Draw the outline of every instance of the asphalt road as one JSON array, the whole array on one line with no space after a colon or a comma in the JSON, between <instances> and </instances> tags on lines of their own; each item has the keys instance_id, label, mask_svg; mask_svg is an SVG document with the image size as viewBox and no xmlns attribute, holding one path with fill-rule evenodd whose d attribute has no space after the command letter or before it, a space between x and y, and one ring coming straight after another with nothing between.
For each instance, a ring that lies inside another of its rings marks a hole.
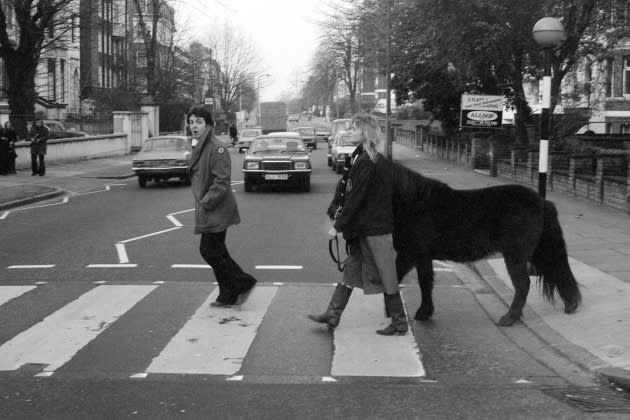
<instances>
[{"instance_id":1,"label":"asphalt road","mask_svg":"<svg viewBox=\"0 0 630 420\"><path fill-rule=\"evenodd\" d=\"M543 388L570 385L594 385L588 376L541 344L523 325L501 330L492 322L506 309L465 266L436 261L436 314L432 322L412 322L412 335L376 340L373 331L385 323L381 299L355 294L334 337L306 319L303 314L322 311L340 275L328 257L326 209L338 176L327 167L325 146L312 152L313 168L311 193L268 188L244 194L240 168L243 156L232 150L233 182L243 223L228 230L228 246L234 258L261 282L245 306L218 313L207 305L216 291L213 276L198 253L199 237L192 235L192 196L189 188L174 182L139 188L135 179L120 180L84 179L71 187L78 193L65 202L59 199L25 209L16 209L0 223L3 241L0 250L0 419L218 418L296 418L577 419L623 418L623 414L584 412L544 393ZM413 273L404 282L403 296L409 313L414 313L420 298Z\"/></svg>"}]
</instances>

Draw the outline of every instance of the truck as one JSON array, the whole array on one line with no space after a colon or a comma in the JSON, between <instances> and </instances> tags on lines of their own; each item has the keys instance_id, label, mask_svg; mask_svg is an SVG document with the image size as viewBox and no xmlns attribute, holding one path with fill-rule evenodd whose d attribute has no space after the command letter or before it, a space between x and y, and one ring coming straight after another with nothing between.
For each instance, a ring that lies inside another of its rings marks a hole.
<instances>
[{"instance_id":1,"label":"truck","mask_svg":"<svg viewBox=\"0 0 630 420\"><path fill-rule=\"evenodd\" d=\"M287 130L287 105L283 102L262 102L260 105L260 112L262 132L264 135L272 132L281 132Z\"/></svg>"}]
</instances>

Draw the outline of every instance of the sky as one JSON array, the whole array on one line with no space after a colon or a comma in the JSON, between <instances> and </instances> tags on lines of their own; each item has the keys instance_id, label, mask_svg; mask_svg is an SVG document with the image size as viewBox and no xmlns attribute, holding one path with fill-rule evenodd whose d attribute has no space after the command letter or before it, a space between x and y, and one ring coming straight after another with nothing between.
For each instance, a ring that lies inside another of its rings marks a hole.
<instances>
[{"instance_id":1,"label":"sky","mask_svg":"<svg viewBox=\"0 0 630 420\"><path fill-rule=\"evenodd\" d=\"M262 57L263 62L260 74L270 74L261 78L261 100L266 101L278 100L283 91L297 92L296 85L307 78L307 72L321 33L315 22L320 18L322 0L173 0L172 4L176 11L176 21L181 25L186 24L192 38L203 43L207 38L208 29L212 24L221 25L227 21L240 31L250 37Z\"/></svg>"}]
</instances>

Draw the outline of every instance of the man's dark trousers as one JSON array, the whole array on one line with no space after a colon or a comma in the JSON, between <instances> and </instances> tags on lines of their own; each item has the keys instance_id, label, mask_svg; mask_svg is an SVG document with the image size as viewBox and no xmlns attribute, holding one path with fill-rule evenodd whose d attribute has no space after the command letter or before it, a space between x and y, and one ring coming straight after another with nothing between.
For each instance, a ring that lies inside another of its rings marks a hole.
<instances>
[{"instance_id":1,"label":"man's dark trousers","mask_svg":"<svg viewBox=\"0 0 630 420\"><path fill-rule=\"evenodd\" d=\"M38 174L43 176L45 173L45 158L43 154L37 154L31 153L31 161L32 173L34 174ZM39 160L39 166L38 163L38 158Z\"/></svg>"},{"instance_id":2,"label":"man's dark trousers","mask_svg":"<svg viewBox=\"0 0 630 420\"><path fill-rule=\"evenodd\" d=\"M246 292L254 286L256 282L255 278L249 274L245 273L235 261L230 256L225 244L226 230L214 233L203 233L201 237L200 252L205 261L213 268L220 292L217 301L228 304L232 304L236 303L238 295Z\"/></svg>"}]
</instances>

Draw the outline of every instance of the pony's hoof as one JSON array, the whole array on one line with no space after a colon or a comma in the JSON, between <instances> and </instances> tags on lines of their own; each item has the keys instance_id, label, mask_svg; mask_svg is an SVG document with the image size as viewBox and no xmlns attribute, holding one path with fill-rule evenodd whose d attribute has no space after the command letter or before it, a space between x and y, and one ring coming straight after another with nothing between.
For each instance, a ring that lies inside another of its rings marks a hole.
<instances>
[{"instance_id":1,"label":"pony's hoof","mask_svg":"<svg viewBox=\"0 0 630 420\"><path fill-rule=\"evenodd\" d=\"M573 303L566 303L565 306L564 312L568 314L571 314L576 312L579 306L580 305L576 302L571 302Z\"/></svg>"},{"instance_id":2,"label":"pony's hoof","mask_svg":"<svg viewBox=\"0 0 630 420\"><path fill-rule=\"evenodd\" d=\"M520 319L514 317L508 313L508 314L505 315L501 317L497 324L499 326L511 326Z\"/></svg>"},{"instance_id":3,"label":"pony's hoof","mask_svg":"<svg viewBox=\"0 0 630 420\"><path fill-rule=\"evenodd\" d=\"M425 321L430 320L433 314L433 311L424 309L422 307L417 310L417 311L414 317L415 320L421 321Z\"/></svg>"}]
</instances>

